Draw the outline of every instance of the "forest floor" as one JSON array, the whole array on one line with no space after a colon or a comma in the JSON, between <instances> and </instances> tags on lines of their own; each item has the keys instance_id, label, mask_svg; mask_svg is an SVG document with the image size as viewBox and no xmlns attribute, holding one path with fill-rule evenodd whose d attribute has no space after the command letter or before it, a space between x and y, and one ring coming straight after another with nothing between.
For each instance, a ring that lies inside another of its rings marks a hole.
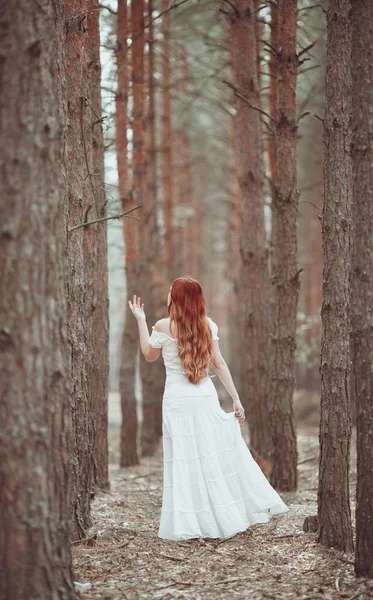
<instances>
[{"instance_id":1,"label":"forest floor","mask_svg":"<svg viewBox=\"0 0 373 600\"><path fill-rule=\"evenodd\" d=\"M97 494L92 504L93 525L85 540L73 544L74 579L79 583L90 583L90 589L79 596L84 600L136 600L149 599L156 600L185 599L189 600L278 599L335 599L364 600L373 597L373 579L356 578L354 574L354 555L323 547L316 543L316 533L303 533L303 522L306 517L317 513L318 432L317 426L298 427L298 464L299 484L297 492L280 494L289 507L289 512L283 515L274 515L269 523L255 525L227 540L197 539L177 542L160 539L157 535L161 509L163 468L161 443L155 456L142 459L140 465L128 468L119 468L119 424L110 423L110 492ZM355 520L356 456L355 431L353 431L351 454L351 504L353 524ZM247 425L242 424L242 433L247 442Z\"/></svg>"}]
</instances>

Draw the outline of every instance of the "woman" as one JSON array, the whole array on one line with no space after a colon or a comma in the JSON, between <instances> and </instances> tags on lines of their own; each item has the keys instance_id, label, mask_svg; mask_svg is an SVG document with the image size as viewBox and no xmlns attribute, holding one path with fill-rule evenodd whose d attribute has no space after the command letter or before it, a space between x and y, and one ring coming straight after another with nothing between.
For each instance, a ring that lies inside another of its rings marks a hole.
<instances>
[{"instance_id":1,"label":"woman","mask_svg":"<svg viewBox=\"0 0 373 600\"><path fill-rule=\"evenodd\" d=\"M141 350L146 360L153 363L162 353L166 371L166 380L163 398L163 453L164 465L162 511L158 536L165 539L176 540L195 538L228 538L247 529L251 524L267 522L273 514L288 512L288 508L270 484L253 458L242 436L239 423L245 419L245 412L235 387L228 367L219 350L218 326L205 313L206 302L200 283L191 277L179 277L172 283L167 301L169 317L156 322L150 338L143 306L135 295L129 306L138 322ZM234 411L227 413L221 409L215 387L209 375L210 363L232 399Z\"/></svg>"}]
</instances>

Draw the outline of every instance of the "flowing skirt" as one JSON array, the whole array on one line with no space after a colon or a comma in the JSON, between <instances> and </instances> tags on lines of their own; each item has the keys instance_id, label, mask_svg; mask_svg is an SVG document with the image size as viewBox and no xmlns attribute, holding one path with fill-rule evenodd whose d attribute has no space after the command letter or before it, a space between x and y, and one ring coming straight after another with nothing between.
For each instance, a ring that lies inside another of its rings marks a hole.
<instances>
[{"instance_id":1,"label":"flowing skirt","mask_svg":"<svg viewBox=\"0 0 373 600\"><path fill-rule=\"evenodd\" d=\"M221 408L215 386L209 378L196 385L190 384L184 375L173 374L167 376L163 402L163 453L164 467L162 508L158 536L163 539L178 540L193 538L229 538L255 524L268 522L272 515L288 512L289 508L270 484L251 454L242 436L239 422L233 412L227 413Z\"/></svg>"}]
</instances>

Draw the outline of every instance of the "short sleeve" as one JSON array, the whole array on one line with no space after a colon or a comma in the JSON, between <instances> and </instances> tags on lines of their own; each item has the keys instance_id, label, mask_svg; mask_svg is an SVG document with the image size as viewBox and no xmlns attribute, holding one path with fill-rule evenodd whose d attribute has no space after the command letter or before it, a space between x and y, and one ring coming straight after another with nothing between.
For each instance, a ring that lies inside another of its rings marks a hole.
<instances>
[{"instance_id":1,"label":"short sleeve","mask_svg":"<svg viewBox=\"0 0 373 600\"><path fill-rule=\"evenodd\" d=\"M149 339L149 344L154 348L162 348L165 336L162 332L159 332L155 330L154 326L152 326L152 331L151 335Z\"/></svg>"},{"instance_id":2,"label":"short sleeve","mask_svg":"<svg viewBox=\"0 0 373 600\"><path fill-rule=\"evenodd\" d=\"M212 340L218 340L220 339L218 335L218 327L214 321L210 318L208 316L208 321L209 321L212 332Z\"/></svg>"}]
</instances>

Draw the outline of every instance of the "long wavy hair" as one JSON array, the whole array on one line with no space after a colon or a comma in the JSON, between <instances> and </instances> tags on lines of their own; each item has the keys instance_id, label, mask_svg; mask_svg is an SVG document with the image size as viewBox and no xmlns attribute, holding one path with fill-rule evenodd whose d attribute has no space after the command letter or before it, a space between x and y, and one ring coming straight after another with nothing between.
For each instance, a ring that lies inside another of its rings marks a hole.
<instances>
[{"instance_id":1,"label":"long wavy hair","mask_svg":"<svg viewBox=\"0 0 373 600\"><path fill-rule=\"evenodd\" d=\"M189 381L194 384L208 376L209 365L213 357L212 346L212 332L206 316L206 298L198 281L191 277L186 276L175 279L172 284L171 293L171 299L168 309L171 328L172 322L176 324L178 335L178 353Z\"/></svg>"}]
</instances>

